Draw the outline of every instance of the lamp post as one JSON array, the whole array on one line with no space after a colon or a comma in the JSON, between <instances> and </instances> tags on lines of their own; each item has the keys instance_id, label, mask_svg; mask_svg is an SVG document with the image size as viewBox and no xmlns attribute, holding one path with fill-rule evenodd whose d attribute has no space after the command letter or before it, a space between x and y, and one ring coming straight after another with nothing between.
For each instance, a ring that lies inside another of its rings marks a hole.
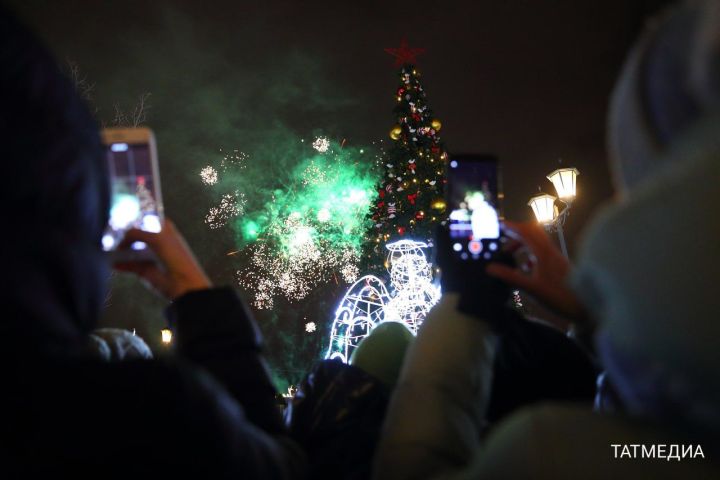
<instances>
[{"instance_id":1,"label":"lamp post","mask_svg":"<svg viewBox=\"0 0 720 480\"><path fill-rule=\"evenodd\" d=\"M560 245L563 255L568 259L568 253L564 237L563 226L568 216L574 199L576 195L576 181L579 171L575 168L560 168L547 175L548 180L552 182L559 197L541 193L531 198L528 204L532 209L538 222L544 226L547 231L557 231ZM563 204L563 209L559 211L556 201Z\"/></svg>"}]
</instances>

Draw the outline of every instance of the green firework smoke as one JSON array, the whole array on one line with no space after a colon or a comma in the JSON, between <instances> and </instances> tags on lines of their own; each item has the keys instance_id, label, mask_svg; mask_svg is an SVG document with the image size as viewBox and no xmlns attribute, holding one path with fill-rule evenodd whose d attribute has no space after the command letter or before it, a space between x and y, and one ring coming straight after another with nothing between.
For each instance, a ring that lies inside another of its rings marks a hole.
<instances>
[{"instance_id":1,"label":"green firework smoke","mask_svg":"<svg viewBox=\"0 0 720 480\"><path fill-rule=\"evenodd\" d=\"M275 143L273 151L260 151L261 159L237 151L226 155L216 170L209 165L200 174L204 182L213 185L216 192L224 192L220 205L212 208L205 220L213 229L226 222L235 233L238 252L248 260L238 272L238 282L254 295L254 305L259 308L270 308L279 295L293 301L303 299L315 288L330 280L352 282L359 275L358 264L368 225L367 214L375 196L376 175L364 149L342 146L319 136L312 144L296 139L289 143Z\"/></svg>"}]
</instances>

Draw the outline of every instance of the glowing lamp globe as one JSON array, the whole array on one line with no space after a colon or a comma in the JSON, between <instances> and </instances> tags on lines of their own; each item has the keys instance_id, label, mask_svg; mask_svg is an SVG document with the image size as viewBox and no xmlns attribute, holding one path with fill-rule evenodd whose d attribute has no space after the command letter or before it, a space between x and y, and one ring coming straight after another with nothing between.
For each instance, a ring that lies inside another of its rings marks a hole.
<instances>
[{"instance_id":1,"label":"glowing lamp globe","mask_svg":"<svg viewBox=\"0 0 720 480\"><path fill-rule=\"evenodd\" d=\"M556 197L546 194L540 194L531 198L528 204L532 209L538 222L542 224L549 224L553 222L555 218L557 210L554 204Z\"/></svg>"},{"instance_id":2,"label":"glowing lamp globe","mask_svg":"<svg viewBox=\"0 0 720 480\"><path fill-rule=\"evenodd\" d=\"M168 345L173 342L172 341L172 336L173 338L172 331L169 329L162 329L161 332L161 340L163 344Z\"/></svg>"},{"instance_id":3,"label":"glowing lamp globe","mask_svg":"<svg viewBox=\"0 0 720 480\"><path fill-rule=\"evenodd\" d=\"M576 197L576 179L580 172L575 168L561 168L563 169L558 169L549 174L547 177L553 184L560 199L566 202L571 201Z\"/></svg>"}]
</instances>

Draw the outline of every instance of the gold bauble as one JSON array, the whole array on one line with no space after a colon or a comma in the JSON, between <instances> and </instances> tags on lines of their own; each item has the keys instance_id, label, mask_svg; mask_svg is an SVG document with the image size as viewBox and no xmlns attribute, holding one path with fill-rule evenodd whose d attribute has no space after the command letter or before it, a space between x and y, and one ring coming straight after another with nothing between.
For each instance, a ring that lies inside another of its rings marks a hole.
<instances>
[{"instance_id":1,"label":"gold bauble","mask_svg":"<svg viewBox=\"0 0 720 480\"><path fill-rule=\"evenodd\" d=\"M390 134L391 139L395 140L399 140L401 138L402 130L400 126L396 126L391 129L389 136Z\"/></svg>"},{"instance_id":2,"label":"gold bauble","mask_svg":"<svg viewBox=\"0 0 720 480\"><path fill-rule=\"evenodd\" d=\"M440 199L437 199L430 204L433 209L441 212L445 210L446 206L446 204L444 200Z\"/></svg>"},{"instance_id":3,"label":"gold bauble","mask_svg":"<svg viewBox=\"0 0 720 480\"><path fill-rule=\"evenodd\" d=\"M437 132L439 132L440 131L442 127L442 123L437 119L435 119L431 121L431 127Z\"/></svg>"}]
</instances>

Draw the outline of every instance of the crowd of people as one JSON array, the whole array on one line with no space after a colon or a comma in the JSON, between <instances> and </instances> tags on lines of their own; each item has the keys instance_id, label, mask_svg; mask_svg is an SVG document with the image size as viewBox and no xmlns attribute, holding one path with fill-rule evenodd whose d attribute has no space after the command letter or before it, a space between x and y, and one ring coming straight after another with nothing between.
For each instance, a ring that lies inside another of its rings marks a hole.
<instances>
[{"instance_id":1,"label":"crowd of people","mask_svg":"<svg viewBox=\"0 0 720 480\"><path fill-rule=\"evenodd\" d=\"M142 241L156 254L157 262L125 262L112 267L136 275L171 303L165 314L174 334L175 356L154 359L146 344L129 332L96 328L111 268L100 241L108 218L109 191L98 128L89 110L42 43L10 14L0 9L0 134L7 181L1 189L6 221L2 236L3 267L0 366L5 384L0 399L0 478L73 477L312 478L436 479L495 478L720 478L720 350L714 343L719 337L720 219L711 209L720 187L720 1L683 2L652 21L629 55L612 94L608 120L608 146L616 196L590 223L572 265L537 224L505 222L504 231L532 255L529 271L507 263L462 262L450 255L441 232L436 241L444 295L414 337L399 323L381 324L361 343L348 365L335 361L320 361L303 380L286 408L280 410L263 355L263 338L250 312L232 288L214 287L172 221L166 220L160 233L129 230L123 244ZM553 313L553 322L525 318L507 304L513 288L519 288Z\"/></svg>"}]
</instances>

